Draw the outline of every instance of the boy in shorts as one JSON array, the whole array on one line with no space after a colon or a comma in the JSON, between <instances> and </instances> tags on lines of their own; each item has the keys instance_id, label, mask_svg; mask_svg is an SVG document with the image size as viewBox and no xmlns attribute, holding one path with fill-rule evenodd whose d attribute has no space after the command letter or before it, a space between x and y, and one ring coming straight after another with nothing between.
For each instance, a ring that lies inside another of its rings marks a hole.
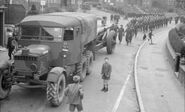
<instances>
[{"instance_id":1,"label":"boy in shorts","mask_svg":"<svg viewBox=\"0 0 185 112\"><path fill-rule=\"evenodd\" d=\"M107 57L105 57L104 61L105 59L105 61L103 65L102 64L101 76L102 74L103 84L103 89L102 87L101 91L108 92L108 82L109 82L112 70L112 67L110 63L108 62L109 58Z\"/></svg>"},{"instance_id":2,"label":"boy in shorts","mask_svg":"<svg viewBox=\"0 0 185 112\"><path fill-rule=\"evenodd\" d=\"M83 110L82 102L83 96L83 94L82 85L78 84L80 83L80 77L78 76L74 76L73 79L74 83L68 85L68 86L65 90L65 96L67 96L69 105L69 108L70 112L74 112L76 108L78 111L78 112L82 112Z\"/></svg>"}]
</instances>

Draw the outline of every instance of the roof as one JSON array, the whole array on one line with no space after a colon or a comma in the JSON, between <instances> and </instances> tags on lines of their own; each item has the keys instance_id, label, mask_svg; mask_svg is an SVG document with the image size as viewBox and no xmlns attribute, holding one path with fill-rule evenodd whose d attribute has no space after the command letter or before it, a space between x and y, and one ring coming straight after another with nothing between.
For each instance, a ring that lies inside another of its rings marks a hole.
<instances>
[{"instance_id":1,"label":"roof","mask_svg":"<svg viewBox=\"0 0 185 112\"><path fill-rule=\"evenodd\" d=\"M95 16L90 14L81 13L73 12L59 12L55 13L51 13L39 15L29 16L23 19L19 24L20 25L29 25L38 26L38 25L44 26L57 27L55 26L62 27L71 27L81 25L81 21L84 19L89 17L90 18L94 17L95 19Z\"/></svg>"}]
</instances>

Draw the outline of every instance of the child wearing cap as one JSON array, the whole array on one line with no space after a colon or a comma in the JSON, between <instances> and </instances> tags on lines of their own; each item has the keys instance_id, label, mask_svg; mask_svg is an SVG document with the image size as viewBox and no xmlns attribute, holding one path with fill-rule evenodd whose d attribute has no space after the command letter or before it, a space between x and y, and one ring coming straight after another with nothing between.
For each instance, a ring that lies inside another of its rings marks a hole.
<instances>
[{"instance_id":1,"label":"child wearing cap","mask_svg":"<svg viewBox=\"0 0 185 112\"><path fill-rule=\"evenodd\" d=\"M78 112L82 112L83 110L82 102L83 96L82 84L81 86L80 83L80 77L78 76L74 76L73 79L74 83L68 85L68 86L65 90L65 96L67 96L69 105L69 108L70 112L74 112L76 108L78 111Z\"/></svg>"},{"instance_id":2,"label":"child wearing cap","mask_svg":"<svg viewBox=\"0 0 185 112\"><path fill-rule=\"evenodd\" d=\"M108 90L108 82L109 82L112 70L112 68L111 64L108 63L108 59L109 61L108 57L105 57L105 62L102 66L101 75L102 75L103 83L103 87L101 91L107 92Z\"/></svg>"}]
</instances>

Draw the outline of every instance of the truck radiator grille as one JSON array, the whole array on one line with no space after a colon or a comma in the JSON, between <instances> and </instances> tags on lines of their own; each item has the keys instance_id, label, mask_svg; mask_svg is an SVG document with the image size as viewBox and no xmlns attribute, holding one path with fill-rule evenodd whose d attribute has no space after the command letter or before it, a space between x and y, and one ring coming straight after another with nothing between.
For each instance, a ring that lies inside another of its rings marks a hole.
<instances>
[{"instance_id":1,"label":"truck radiator grille","mask_svg":"<svg viewBox=\"0 0 185 112\"><path fill-rule=\"evenodd\" d=\"M37 61L37 58L36 57L26 56L15 56L14 58L15 60L19 60L32 61Z\"/></svg>"}]
</instances>

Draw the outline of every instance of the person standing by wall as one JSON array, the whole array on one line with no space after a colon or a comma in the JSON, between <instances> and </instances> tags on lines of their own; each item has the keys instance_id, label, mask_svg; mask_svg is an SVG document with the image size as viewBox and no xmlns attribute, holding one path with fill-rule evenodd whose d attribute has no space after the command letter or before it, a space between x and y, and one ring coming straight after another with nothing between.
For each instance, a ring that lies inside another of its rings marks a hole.
<instances>
[{"instance_id":1,"label":"person standing by wall","mask_svg":"<svg viewBox=\"0 0 185 112\"><path fill-rule=\"evenodd\" d=\"M73 79L74 83L68 85L68 86L65 90L65 96L67 96L69 105L69 110L70 112L74 112L76 108L78 111L78 112L82 112L83 110L82 100L83 98L83 92L82 85L80 85L80 76L74 76Z\"/></svg>"},{"instance_id":2,"label":"person standing by wall","mask_svg":"<svg viewBox=\"0 0 185 112\"><path fill-rule=\"evenodd\" d=\"M148 35L151 42L152 45L153 43L152 38L153 34L151 29Z\"/></svg>"},{"instance_id":3,"label":"person standing by wall","mask_svg":"<svg viewBox=\"0 0 185 112\"><path fill-rule=\"evenodd\" d=\"M105 57L104 61L105 59L105 61L103 65L102 64L101 76L102 74L103 83L103 87L101 91L107 92L108 90L108 82L109 82L112 70L112 66L111 65L108 61L109 61L109 58L107 57Z\"/></svg>"}]
</instances>

